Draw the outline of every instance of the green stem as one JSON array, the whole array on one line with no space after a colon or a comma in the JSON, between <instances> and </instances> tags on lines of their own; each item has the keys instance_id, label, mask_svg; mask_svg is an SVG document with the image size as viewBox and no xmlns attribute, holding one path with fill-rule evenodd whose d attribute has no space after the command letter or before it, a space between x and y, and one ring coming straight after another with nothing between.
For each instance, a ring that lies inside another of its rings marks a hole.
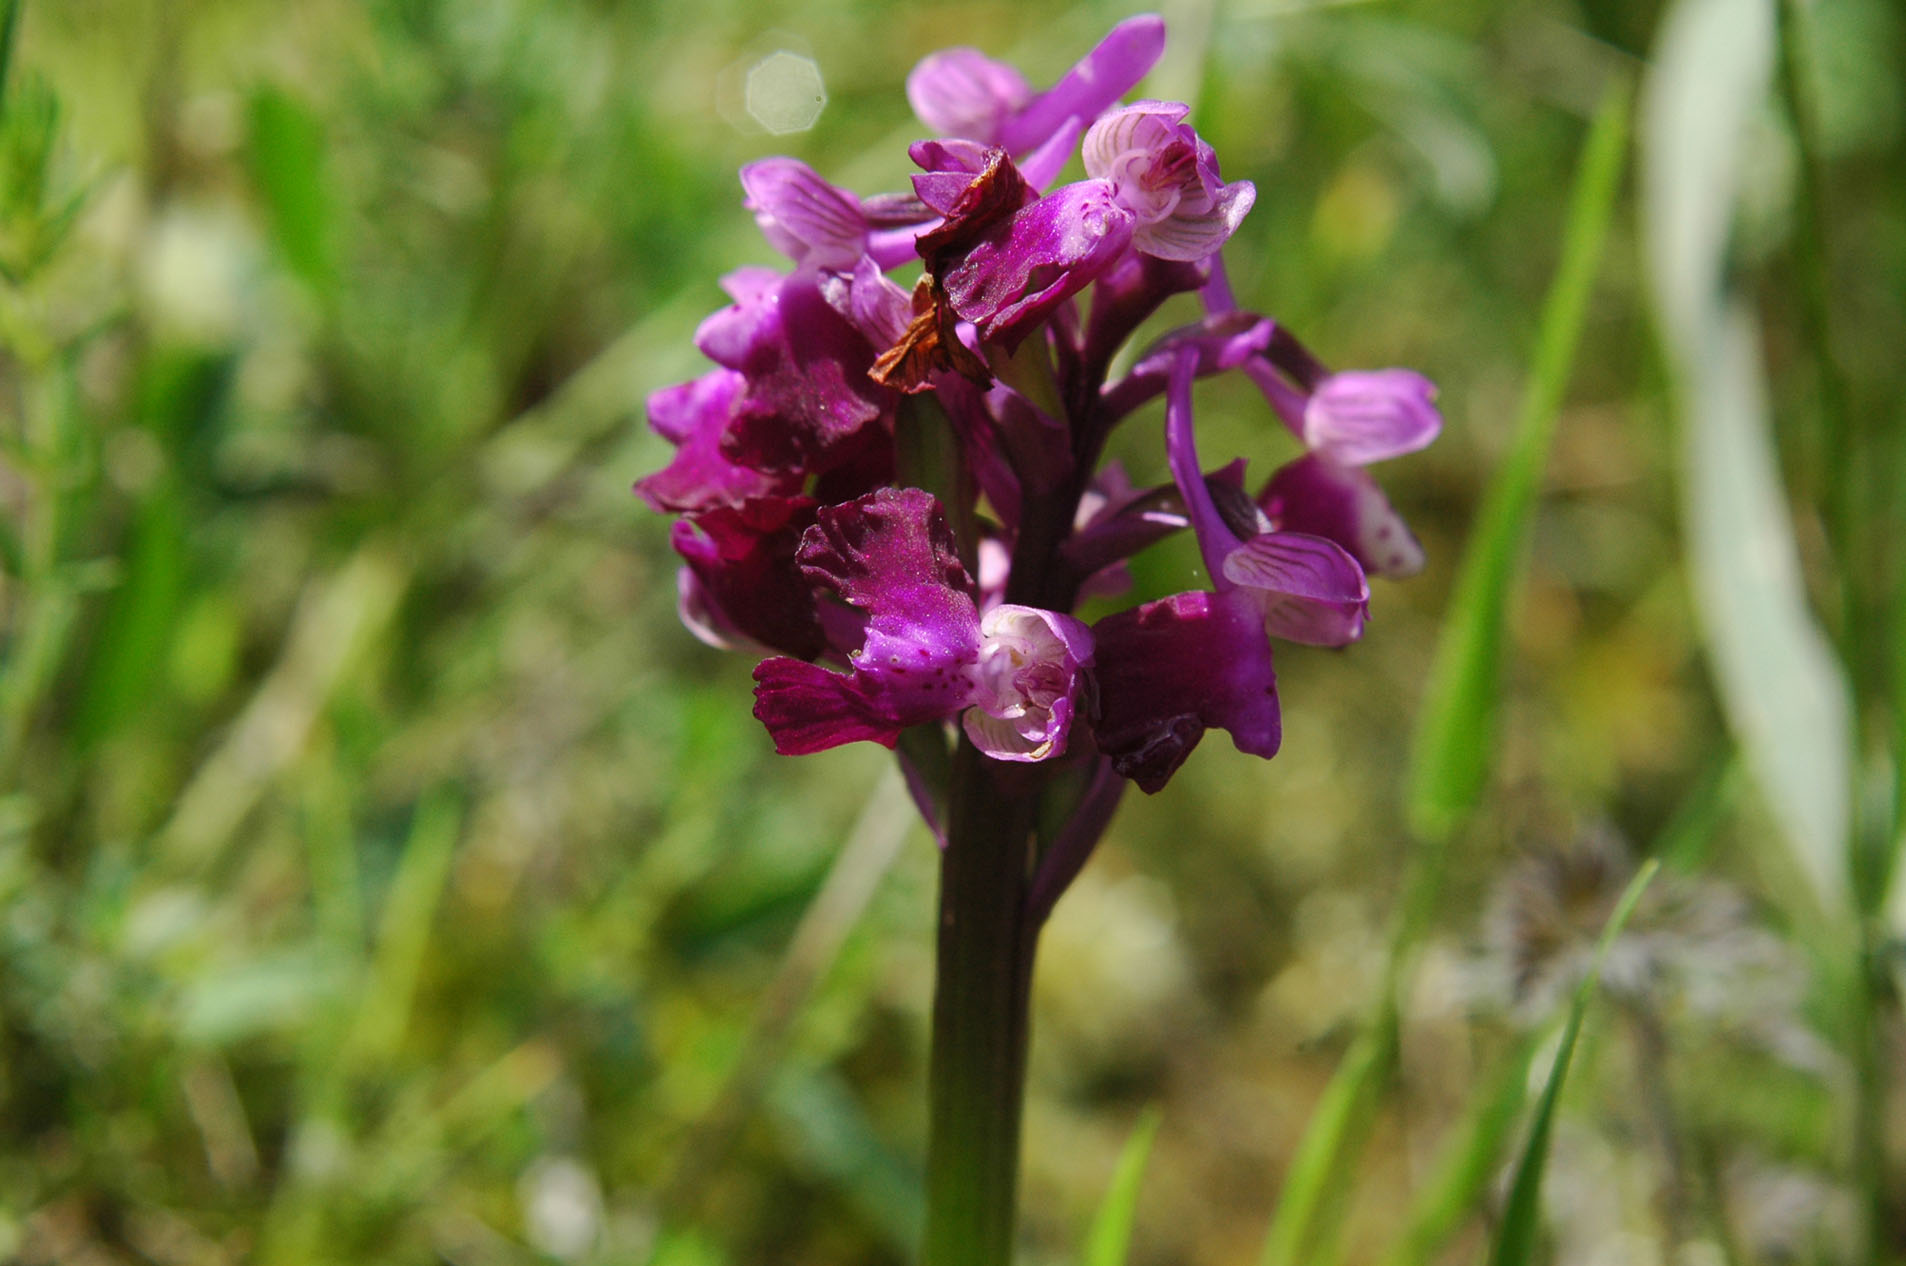
<instances>
[{"instance_id":1,"label":"green stem","mask_svg":"<svg viewBox=\"0 0 1906 1266\"><path fill-rule=\"evenodd\" d=\"M926 1266L1005 1266L1011 1259L1015 1220L1017 1168L1029 1026L1030 985L1037 930L1027 912L1033 837L1042 778L986 759L963 737L953 766L947 844L943 856L930 1078L930 1124L927 1175Z\"/></svg>"}]
</instances>

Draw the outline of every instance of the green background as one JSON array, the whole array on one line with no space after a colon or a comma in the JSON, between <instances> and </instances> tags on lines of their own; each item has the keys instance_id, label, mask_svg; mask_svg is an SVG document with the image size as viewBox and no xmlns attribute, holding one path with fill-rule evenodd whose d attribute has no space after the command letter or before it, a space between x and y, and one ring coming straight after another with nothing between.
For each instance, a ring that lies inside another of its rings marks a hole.
<instances>
[{"instance_id":1,"label":"green background","mask_svg":"<svg viewBox=\"0 0 1906 1266\"><path fill-rule=\"evenodd\" d=\"M627 492L669 455L641 417L646 393L702 371L690 337L729 268L774 260L739 201L738 165L788 152L862 193L905 187L906 70L933 48L970 41L1048 83L1127 9L1093 4L615 3L610 0L45 0L21 16L0 139L0 1258L31 1262L878 1263L909 1261L919 1218L935 855L868 747L780 760L749 713L749 661L703 647L678 626L668 526ZM1285 321L1334 366L1414 366L1439 382L1448 429L1435 447L1376 470L1429 552L1422 577L1377 584L1369 633L1349 651L1279 650L1285 750L1266 765L1213 735L1161 795L1133 795L1047 934L1038 979L1022 1217L1028 1263L1072 1261L1125 1138L1148 1104L1164 1114L1139 1208L1133 1263L1253 1262L1309 1112L1372 1003L1411 842L1402 805L1410 734L1477 499L1508 448L1586 122L1610 83L1647 74L1659 5L1528 0L1330 4L1184 1L1149 93L1194 101L1194 122L1259 200L1226 254L1241 301ZM1546 477L1509 643L1487 811L1456 835L1429 934L1404 983L1400 1072L1341 1196L1348 1259L1375 1260L1432 1174L1445 1131L1488 1091L1522 1028L1488 910L1516 859L1601 829L1647 846L1727 766L1729 744L1691 601L1670 373L1656 347L1632 187L1623 194ZM1603 1018L1567 1097L1549 1193L1557 1254L1724 1239L1697 1210L1733 1207L1739 1261L1828 1260L1855 1208L1839 970L1809 925L1776 824L1752 786L1724 774L1701 864L1743 894L1730 928L1810 981L1792 998L1735 997L1818 1058L1771 1054L1700 1010L1637 1004ZM1826 182L1819 230L1797 221L1793 131L1772 98L1758 116L1729 258L1758 314L1801 557L1821 575L1823 463L1793 246L1811 232L1826 244L1837 351L1855 415L1898 430L1906 280L1906 20L1885 0L1820 0L1810 44ZM747 118L744 70L778 48L814 58L828 99L812 130L773 137ZM1266 471L1294 450L1246 384L1201 390L1202 451ZM1763 1172L1805 1195L1798 1255L1779 1259L1750 1225ZM814 915L795 972L776 978L801 918L841 856L872 895ZM1144 595L1199 585L1194 553L1175 543L1139 562ZM1154 417L1126 427L1119 452L1141 481L1165 476Z\"/></svg>"}]
</instances>

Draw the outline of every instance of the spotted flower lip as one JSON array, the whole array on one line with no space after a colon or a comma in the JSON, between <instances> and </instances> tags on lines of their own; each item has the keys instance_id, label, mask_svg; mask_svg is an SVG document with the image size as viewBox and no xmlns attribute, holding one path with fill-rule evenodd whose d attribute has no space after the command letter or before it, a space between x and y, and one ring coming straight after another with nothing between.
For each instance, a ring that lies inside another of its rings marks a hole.
<instances>
[{"instance_id":1,"label":"spotted flower lip","mask_svg":"<svg viewBox=\"0 0 1906 1266\"><path fill-rule=\"evenodd\" d=\"M1122 21L1047 91L1035 94L1019 71L968 46L942 50L923 59L909 75L905 92L918 118L944 136L964 138L1002 147L1016 156L1034 150L1073 120L1087 126L1141 80L1157 62L1165 46L1165 26L1160 16L1145 14Z\"/></svg>"},{"instance_id":2,"label":"spotted flower lip","mask_svg":"<svg viewBox=\"0 0 1906 1266\"><path fill-rule=\"evenodd\" d=\"M864 643L849 656L852 671L844 675L794 658L770 658L756 668L756 712L782 754L807 754L861 739L893 746L905 728L960 716L974 745L998 760L1037 761L1062 754L1092 654L1091 632L1068 615L1010 604L995 605L982 620L939 501L920 489L882 489L851 502L822 509L800 544L799 563L810 581L866 615Z\"/></svg>"},{"instance_id":3,"label":"spotted flower lip","mask_svg":"<svg viewBox=\"0 0 1906 1266\"><path fill-rule=\"evenodd\" d=\"M1250 181L1222 182L1214 150L1183 121L1189 111L1187 104L1143 101L1103 114L1084 135L1082 154L1087 175L1112 181L1118 201L1134 215L1133 248L1162 259L1190 262L1205 259L1223 246L1255 203L1255 187Z\"/></svg>"}]
</instances>

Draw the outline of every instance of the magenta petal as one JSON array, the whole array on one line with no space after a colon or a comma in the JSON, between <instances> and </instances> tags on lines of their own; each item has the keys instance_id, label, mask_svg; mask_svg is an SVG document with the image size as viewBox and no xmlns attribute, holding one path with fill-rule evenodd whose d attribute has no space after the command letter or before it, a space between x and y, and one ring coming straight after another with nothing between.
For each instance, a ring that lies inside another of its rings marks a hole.
<instances>
[{"instance_id":1,"label":"magenta petal","mask_svg":"<svg viewBox=\"0 0 1906 1266\"><path fill-rule=\"evenodd\" d=\"M771 245L794 261L830 269L852 269L864 249L869 228L856 197L825 182L809 165L791 158L774 157L748 164L739 171L747 205Z\"/></svg>"},{"instance_id":2,"label":"magenta petal","mask_svg":"<svg viewBox=\"0 0 1906 1266\"><path fill-rule=\"evenodd\" d=\"M1428 379L1410 370L1391 369L1375 371L1349 371L1327 375L1314 389L1304 409L1302 435L1306 445L1340 463L1359 466L1421 449L1432 442L1441 429L1441 417L1434 404L1436 389Z\"/></svg>"},{"instance_id":3,"label":"magenta petal","mask_svg":"<svg viewBox=\"0 0 1906 1266\"><path fill-rule=\"evenodd\" d=\"M915 194L926 207L943 217L955 213L973 178L986 170L992 158L995 148L976 141L957 139L919 141L909 147L909 156L924 170L911 178Z\"/></svg>"},{"instance_id":4,"label":"magenta petal","mask_svg":"<svg viewBox=\"0 0 1906 1266\"><path fill-rule=\"evenodd\" d=\"M695 332L694 343L712 361L729 368L742 369L758 344L779 337L779 300L784 277L767 269L750 268L732 273L722 279L722 285L734 301L730 306L717 310L702 321Z\"/></svg>"},{"instance_id":5,"label":"magenta petal","mask_svg":"<svg viewBox=\"0 0 1906 1266\"><path fill-rule=\"evenodd\" d=\"M805 659L820 655L828 646L807 581L794 559L804 531L814 521L815 503L801 497L767 497L732 507L720 507L674 523L671 542L694 574L709 607L723 614L722 626L761 644Z\"/></svg>"},{"instance_id":6,"label":"magenta petal","mask_svg":"<svg viewBox=\"0 0 1906 1266\"><path fill-rule=\"evenodd\" d=\"M1282 736L1270 647L1259 612L1242 594L1180 593L1101 620L1093 627L1099 700L1093 728L1099 745L1119 772L1150 793L1161 789L1209 727L1227 729L1239 750L1267 758L1276 753Z\"/></svg>"},{"instance_id":7,"label":"magenta petal","mask_svg":"<svg viewBox=\"0 0 1906 1266\"><path fill-rule=\"evenodd\" d=\"M718 283L723 291L737 304L745 304L777 288L782 281L783 275L775 269L759 265L748 265L731 271L720 278Z\"/></svg>"},{"instance_id":8,"label":"magenta petal","mask_svg":"<svg viewBox=\"0 0 1906 1266\"><path fill-rule=\"evenodd\" d=\"M647 398L647 414L651 428L669 442L680 446L711 425L717 428L725 426L745 384L743 377L732 371L718 368L690 381L658 390Z\"/></svg>"},{"instance_id":9,"label":"magenta petal","mask_svg":"<svg viewBox=\"0 0 1906 1266\"><path fill-rule=\"evenodd\" d=\"M798 556L806 577L868 614L864 645L850 657L870 712L904 726L954 715L972 701L972 668L979 658L980 623L971 584L937 500L923 490L887 488L845 504L823 508L804 538Z\"/></svg>"},{"instance_id":10,"label":"magenta petal","mask_svg":"<svg viewBox=\"0 0 1906 1266\"><path fill-rule=\"evenodd\" d=\"M678 445L675 456L667 467L636 482L635 491L657 512L697 512L777 494L798 492L799 479L767 474L733 463L721 453L720 443L746 384L741 375L725 369L716 369L696 380L660 390L650 396L647 407L652 428Z\"/></svg>"},{"instance_id":11,"label":"magenta petal","mask_svg":"<svg viewBox=\"0 0 1906 1266\"><path fill-rule=\"evenodd\" d=\"M851 278L849 308L854 322L876 347L887 348L901 339L912 319L911 298L907 291L885 277L878 261L864 257L858 261Z\"/></svg>"},{"instance_id":12,"label":"magenta petal","mask_svg":"<svg viewBox=\"0 0 1906 1266\"><path fill-rule=\"evenodd\" d=\"M892 748L904 726L877 715L870 707L857 680L800 660L778 657L765 660L755 668L755 716L766 727L780 755L806 755L865 739Z\"/></svg>"},{"instance_id":13,"label":"magenta petal","mask_svg":"<svg viewBox=\"0 0 1906 1266\"><path fill-rule=\"evenodd\" d=\"M1164 52L1166 33L1164 21L1158 15L1144 14L1120 22L1055 85L1037 97L1006 124L997 142L1015 155L1033 149L1073 118L1089 124L1143 79Z\"/></svg>"},{"instance_id":14,"label":"magenta petal","mask_svg":"<svg viewBox=\"0 0 1906 1266\"><path fill-rule=\"evenodd\" d=\"M917 489L882 489L852 502L820 509L802 541L798 556L806 579L865 613L864 642L849 656L852 672L844 674L786 659L769 659L757 668L756 714L784 754L802 754L865 738L892 747L902 729L959 715L977 696L976 666L980 656L980 623L954 543L936 499Z\"/></svg>"},{"instance_id":15,"label":"magenta petal","mask_svg":"<svg viewBox=\"0 0 1906 1266\"><path fill-rule=\"evenodd\" d=\"M942 223L916 233L915 248L936 278L980 242L1004 233L1015 215L1039 196L1003 149L979 147L963 141L923 141L911 146L910 155L927 170L913 178L916 193L923 203L943 216Z\"/></svg>"},{"instance_id":16,"label":"magenta petal","mask_svg":"<svg viewBox=\"0 0 1906 1266\"><path fill-rule=\"evenodd\" d=\"M976 324L983 338L1004 344L1009 350L1065 300L1078 292L1110 267L1130 244L1132 215L1115 202L1108 182L1088 181L1067 185L1024 207L971 248L944 276L945 290L959 316Z\"/></svg>"},{"instance_id":17,"label":"magenta petal","mask_svg":"<svg viewBox=\"0 0 1906 1266\"><path fill-rule=\"evenodd\" d=\"M916 65L906 81L906 95L917 117L942 136L971 139L995 145L1008 119L1031 98L1031 88L1016 69L968 47L955 47L931 54Z\"/></svg>"},{"instance_id":18,"label":"magenta petal","mask_svg":"<svg viewBox=\"0 0 1906 1266\"><path fill-rule=\"evenodd\" d=\"M1223 575L1257 602L1264 617L1266 630L1274 637L1313 645L1344 646L1360 637L1368 604L1368 588L1361 567L1343 548L1325 538L1290 532L1269 532L1246 541L1223 560Z\"/></svg>"},{"instance_id":19,"label":"magenta petal","mask_svg":"<svg viewBox=\"0 0 1906 1266\"><path fill-rule=\"evenodd\" d=\"M1188 346L1177 348L1169 379L1166 420L1166 441L1168 462L1199 544L1200 551L1215 587L1222 591L1230 587L1223 568L1223 560L1238 544L1239 537L1225 522L1205 481L1195 444L1191 392L1198 359L1194 348Z\"/></svg>"},{"instance_id":20,"label":"magenta petal","mask_svg":"<svg viewBox=\"0 0 1906 1266\"><path fill-rule=\"evenodd\" d=\"M1339 465L1318 454L1309 454L1275 471L1257 500L1275 528L1328 538L1348 550L1369 573L1399 579L1420 572L1424 562L1423 548L1372 478L1361 469Z\"/></svg>"},{"instance_id":21,"label":"magenta petal","mask_svg":"<svg viewBox=\"0 0 1906 1266\"><path fill-rule=\"evenodd\" d=\"M832 589L847 603L874 612L900 610L929 595L932 608L971 609L970 582L937 499L918 488L886 488L849 503L824 508L802 544L799 561L813 580Z\"/></svg>"},{"instance_id":22,"label":"magenta petal","mask_svg":"<svg viewBox=\"0 0 1906 1266\"><path fill-rule=\"evenodd\" d=\"M705 322L696 337L705 355L746 377L747 386L722 445L722 453L738 464L769 472L824 471L856 459L867 446L890 442L886 424L896 396L867 377L876 354L871 340L853 321L848 287L836 277L803 269L782 280L778 286Z\"/></svg>"}]
</instances>

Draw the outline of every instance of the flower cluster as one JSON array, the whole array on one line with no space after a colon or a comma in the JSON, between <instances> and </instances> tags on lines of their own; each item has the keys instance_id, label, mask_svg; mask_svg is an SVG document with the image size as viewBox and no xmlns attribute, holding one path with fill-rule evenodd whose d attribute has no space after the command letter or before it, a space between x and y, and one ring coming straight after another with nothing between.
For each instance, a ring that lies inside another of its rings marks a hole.
<instances>
[{"instance_id":1,"label":"flower cluster","mask_svg":"<svg viewBox=\"0 0 1906 1266\"><path fill-rule=\"evenodd\" d=\"M1163 52L1163 21L1148 15L1123 22L1051 88L1035 92L1015 69L963 47L928 56L908 78L907 97L934 137L912 145L912 190L860 198L791 158L768 158L741 170L746 205L788 269L742 269L722 281L731 303L701 324L695 342L716 368L649 398L650 423L677 448L673 462L635 486L654 510L674 514L683 621L710 644L760 649L755 712L781 753L809 753L860 739L895 746L906 731L957 721L976 748L1002 762L1076 761L1100 781L1160 789L1210 727L1228 730L1238 749L1269 758L1281 741L1271 639L1339 647L1361 636L1372 574L1401 577L1421 566L1418 544L1363 468L1430 443L1441 427L1430 382L1409 370L1331 372L1280 325L1234 303L1219 253L1254 204L1253 184L1223 180L1214 150L1186 121L1187 105L1148 100L1119 104ZM1193 380L1234 370L1247 376L1306 451L1249 493L1242 459L1208 474L1196 449ZM1074 613L1083 597L1120 592L1130 555L1187 528L1195 534L1212 586L1142 603L1087 625ZM1162 394L1171 484L1139 489L1102 453L1110 432L1142 405ZM1167 335L1114 375L1114 357L1169 297L1195 294L1204 317ZM1075 155L1085 178L1058 183Z\"/></svg>"}]
</instances>

